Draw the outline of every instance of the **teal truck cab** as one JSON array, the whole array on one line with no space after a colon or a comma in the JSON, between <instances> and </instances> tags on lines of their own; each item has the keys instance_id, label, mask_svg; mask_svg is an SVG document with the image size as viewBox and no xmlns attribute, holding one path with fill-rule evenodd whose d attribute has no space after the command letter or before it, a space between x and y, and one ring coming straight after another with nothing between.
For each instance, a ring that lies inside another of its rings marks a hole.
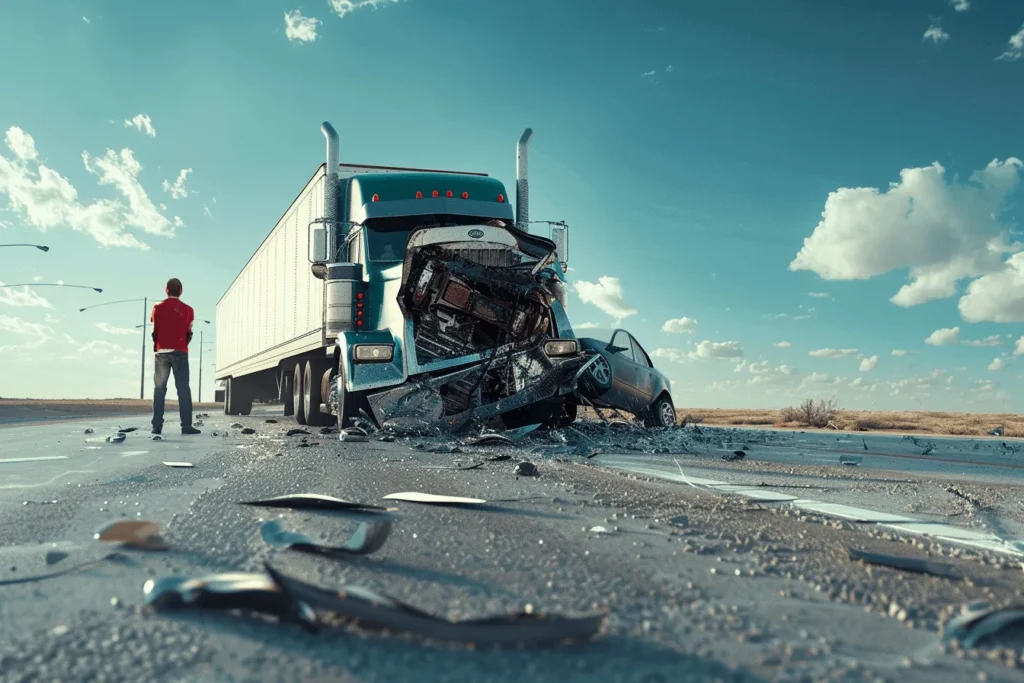
<instances>
[{"instance_id":1,"label":"teal truck cab","mask_svg":"<svg viewBox=\"0 0 1024 683\"><path fill-rule=\"evenodd\" d=\"M503 421L507 426L539 422L554 424L575 420L577 382L588 365L566 314L567 225L554 225L549 237L529 233L527 153L532 131L526 129L517 146L516 214L501 181L479 174L339 165L338 136L329 123L321 126L328 143L322 217L309 221L309 260L313 276L323 281L323 349L304 356L306 362L283 362L277 387L292 394L282 398L301 424L350 426L359 415L391 430L457 430L473 422Z\"/></svg>"}]
</instances>

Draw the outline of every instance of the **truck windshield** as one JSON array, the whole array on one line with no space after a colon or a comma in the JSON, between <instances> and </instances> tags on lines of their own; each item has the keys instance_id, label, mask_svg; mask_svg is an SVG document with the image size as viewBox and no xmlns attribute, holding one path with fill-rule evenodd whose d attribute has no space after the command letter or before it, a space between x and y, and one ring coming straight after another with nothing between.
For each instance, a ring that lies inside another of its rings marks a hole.
<instances>
[{"instance_id":1,"label":"truck windshield","mask_svg":"<svg viewBox=\"0 0 1024 683\"><path fill-rule=\"evenodd\" d=\"M369 219L366 223L368 254L370 262L391 262L404 260L406 247L410 234L416 229L428 227L446 227L481 224L489 219L479 217L448 215L417 215Z\"/></svg>"}]
</instances>

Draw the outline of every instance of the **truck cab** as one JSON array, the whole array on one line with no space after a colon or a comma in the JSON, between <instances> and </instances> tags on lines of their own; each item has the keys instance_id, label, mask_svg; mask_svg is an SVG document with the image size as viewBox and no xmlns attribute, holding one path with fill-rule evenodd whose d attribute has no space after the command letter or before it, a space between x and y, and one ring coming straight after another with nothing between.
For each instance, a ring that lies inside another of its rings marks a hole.
<instances>
[{"instance_id":1,"label":"truck cab","mask_svg":"<svg viewBox=\"0 0 1024 683\"><path fill-rule=\"evenodd\" d=\"M506 424L529 422L557 423L576 413L572 398L586 362L565 311L568 226L556 225L549 237L529 233L526 153L531 131L525 132L518 146L517 212L513 210L504 184L486 175L336 164L337 138L327 123L328 167L339 171L326 176L324 218L310 223L310 262L314 274L325 281L324 331L330 357L307 363L301 376L297 365L292 385L294 410L301 423L349 425L358 416L394 430L456 429L470 421L502 420Z\"/></svg>"}]
</instances>

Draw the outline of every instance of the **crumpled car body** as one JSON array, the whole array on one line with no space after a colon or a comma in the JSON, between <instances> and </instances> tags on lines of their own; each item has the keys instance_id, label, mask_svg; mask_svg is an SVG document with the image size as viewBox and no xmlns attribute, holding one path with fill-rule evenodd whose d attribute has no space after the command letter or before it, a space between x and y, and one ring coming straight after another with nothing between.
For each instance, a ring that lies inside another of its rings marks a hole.
<instances>
[{"instance_id":1,"label":"crumpled car body","mask_svg":"<svg viewBox=\"0 0 1024 683\"><path fill-rule=\"evenodd\" d=\"M578 340L582 351L592 359L579 385L579 393L586 401L599 408L612 408L628 412L644 419L648 426L668 427L676 424L675 408L671 396L671 381L653 363L650 357L633 335L623 329L589 329L586 336Z\"/></svg>"},{"instance_id":2,"label":"crumpled car body","mask_svg":"<svg viewBox=\"0 0 1024 683\"><path fill-rule=\"evenodd\" d=\"M522 232L505 220L443 220L424 225L431 217L419 216L420 227L410 231L403 262L380 272L381 312L372 331L346 333L337 340L344 358L352 358L350 348L361 343L394 343L394 352L389 362L346 364L346 389L365 398L366 407L378 425L413 430L433 428L458 429L473 421L485 421L503 415L509 423L519 419L556 420L567 397L572 397L589 358L580 352L565 310L565 278L550 240Z\"/></svg>"}]
</instances>

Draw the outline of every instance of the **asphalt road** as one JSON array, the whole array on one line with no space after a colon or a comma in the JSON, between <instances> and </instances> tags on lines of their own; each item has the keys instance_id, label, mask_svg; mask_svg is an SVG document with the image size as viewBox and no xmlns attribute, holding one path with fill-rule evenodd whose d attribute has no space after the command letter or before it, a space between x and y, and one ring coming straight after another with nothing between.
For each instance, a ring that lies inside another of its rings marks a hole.
<instances>
[{"instance_id":1,"label":"asphalt road","mask_svg":"<svg viewBox=\"0 0 1024 683\"><path fill-rule=\"evenodd\" d=\"M976 551L903 533L754 503L749 499L652 475L623 472L623 464L640 454L610 450L592 459L550 453L553 440L537 433L518 448L464 449L458 454L428 452L440 442L417 438L342 444L335 435L284 436L288 423L268 424L266 416L206 418L201 436L149 440L145 418L129 417L0 428L0 581L45 574L104 556L110 549L92 539L98 527L121 518L159 521L171 551L122 551L127 559L36 582L0 586L0 681L515 681L840 680L963 681L984 673L991 680L1018 680L1016 671L998 662L940 653L935 626L967 600L1022 600L1019 564L1006 553ZM166 575L199 576L226 571L261 571L264 561L285 573L325 587L363 586L448 618L484 617L525 610L574 615L608 610L603 634L593 642L521 649L454 646L342 624L314 635L264 617L210 611L155 612L143 608L143 582ZM271 518L330 544L340 545L357 525L352 516L241 506L240 501L309 491L372 503L401 490L503 500L481 508L392 503L395 527L380 552L348 562L268 548L259 535L260 523ZM815 491L816 499L842 494L860 504L881 502L893 485L930 492L929 483L908 473L807 463L768 462L786 452L751 443L749 460L722 464L717 454L731 444L716 444L696 453L650 455L644 465L672 463L690 475L720 481L762 480L775 488L827 479L828 489ZM955 581L851 563L845 552L848 547L942 557L973 580ZM975 495L1021 495L998 476L979 475ZM119 425L141 427L122 444L94 443ZM511 468L522 457L537 463L541 476L515 478ZM502 453L515 457L467 471L455 467ZM977 528L979 516L948 514L948 523ZM923 493L924 514L942 514L932 493ZM68 556L49 567L43 557L56 549ZM228 426L235 422L258 430L251 436ZM992 458L975 469L1012 464ZM192 468L165 467L171 461L190 461ZM214 428L231 432L227 438L210 436Z\"/></svg>"}]
</instances>

